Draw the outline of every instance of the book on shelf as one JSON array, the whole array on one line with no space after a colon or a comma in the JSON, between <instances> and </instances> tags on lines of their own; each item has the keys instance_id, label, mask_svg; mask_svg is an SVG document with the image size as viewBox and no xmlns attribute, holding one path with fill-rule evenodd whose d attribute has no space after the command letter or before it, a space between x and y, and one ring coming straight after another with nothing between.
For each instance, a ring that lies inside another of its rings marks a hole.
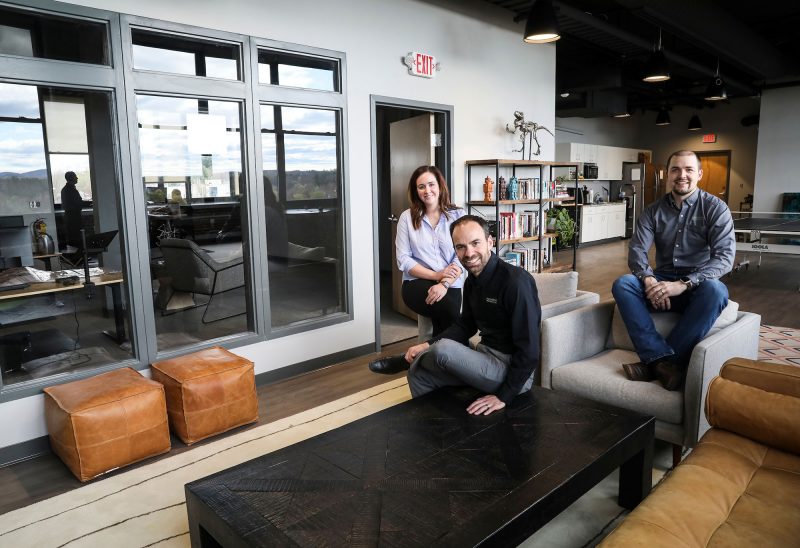
<instances>
[{"instance_id":1,"label":"book on shelf","mask_svg":"<svg viewBox=\"0 0 800 548\"><path fill-rule=\"evenodd\" d=\"M518 230L521 237L533 237L538 235L538 229L539 211L526 210L518 213Z\"/></svg>"},{"instance_id":2,"label":"book on shelf","mask_svg":"<svg viewBox=\"0 0 800 548\"><path fill-rule=\"evenodd\" d=\"M520 266L521 260L521 254L515 251L509 251L504 254L502 258L505 262L514 266Z\"/></svg>"},{"instance_id":3,"label":"book on shelf","mask_svg":"<svg viewBox=\"0 0 800 548\"><path fill-rule=\"evenodd\" d=\"M517 216L516 212L500 212L499 233L500 239L503 240L518 238L517 231Z\"/></svg>"},{"instance_id":4,"label":"book on shelf","mask_svg":"<svg viewBox=\"0 0 800 548\"><path fill-rule=\"evenodd\" d=\"M519 266L529 272L536 272L538 268L538 263L537 259L538 251L537 249L521 246L513 248L513 252L519 256Z\"/></svg>"},{"instance_id":5,"label":"book on shelf","mask_svg":"<svg viewBox=\"0 0 800 548\"><path fill-rule=\"evenodd\" d=\"M540 198L539 182L539 178L522 178L518 180L519 187L519 200L535 200Z\"/></svg>"}]
</instances>

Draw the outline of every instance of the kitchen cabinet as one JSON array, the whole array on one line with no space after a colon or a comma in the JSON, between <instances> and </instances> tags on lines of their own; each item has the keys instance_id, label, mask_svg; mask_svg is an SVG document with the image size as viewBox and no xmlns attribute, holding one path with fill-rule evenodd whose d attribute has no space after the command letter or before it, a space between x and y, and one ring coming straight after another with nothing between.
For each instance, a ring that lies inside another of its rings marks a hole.
<instances>
[{"instance_id":1,"label":"kitchen cabinet","mask_svg":"<svg viewBox=\"0 0 800 548\"><path fill-rule=\"evenodd\" d=\"M637 149L579 143L556 143L556 161L587 163L596 163L598 167L598 180L622 180L622 162L637 162L639 152L646 152Z\"/></svg>"},{"instance_id":2,"label":"kitchen cabinet","mask_svg":"<svg viewBox=\"0 0 800 548\"><path fill-rule=\"evenodd\" d=\"M477 214L495 224L495 253L502 258L508 252L525 258L523 267L532 272L540 272L545 268L551 269L556 266L551 262L554 233L548 232L546 226L549 213L554 205L574 205L574 198L555 197L554 168L570 168L574 178L568 181L578 192L577 164L573 163L521 160L489 159L467 161L467 206L469 213ZM528 181L527 192L520 186L517 200L500 199L499 179L501 175L509 182L512 176ZM494 175L491 200L486 200L482 188L485 177ZM576 254L573 248L572 270L576 265ZM530 233L523 227L532 227ZM528 224L523 217L534 222ZM581 148L580 155L586 150Z\"/></svg>"},{"instance_id":3,"label":"kitchen cabinet","mask_svg":"<svg viewBox=\"0 0 800 548\"><path fill-rule=\"evenodd\" d=\"M625 203L610 203L612 204L592 205L585 205L581 208L580 239L581 243L586 243L613 238L622 238L625 234Z\"/></svg>"},{"instance_id":4,"label":"kitchen cabinet","mask_svg":"<svg viewBox=\"0 0 800 548\"><path fill-rule=\"evenodd\" d=\"M557 161L588 163L598 163L598 156L600 147L596 145L580 143L556 143L556 151Z\"/></svg>"}]
</instances>

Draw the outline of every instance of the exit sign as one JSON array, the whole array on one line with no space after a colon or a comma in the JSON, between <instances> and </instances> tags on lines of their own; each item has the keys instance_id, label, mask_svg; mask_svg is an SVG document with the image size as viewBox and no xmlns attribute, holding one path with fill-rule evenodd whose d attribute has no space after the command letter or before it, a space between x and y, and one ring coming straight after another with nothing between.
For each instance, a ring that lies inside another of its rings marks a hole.
<instances>
[{"instance_id":1,"label":"exit sign","mask_svg":"<svg viewBox=\"0 0 800 548\"><path fill-rule=\"evenodd\" d=\"M702 140L703 143L716 143L716 134L711 133L713 134L707 134L703 135Z\"/></svg>"},{"instance_id":2,"label":"exit sign","mask_svg":"<svg viewBox=\"0 0 800 548\"><path fill-rule=\"evenodd\" d=\"M405 65L408 67L409 73L411 75L428 78L433 78L435 75L435 71L440 70L440 63L437 62L435 57L426 53L416 52L409 52L403 60Z\"/></svg>"}]
</instances>

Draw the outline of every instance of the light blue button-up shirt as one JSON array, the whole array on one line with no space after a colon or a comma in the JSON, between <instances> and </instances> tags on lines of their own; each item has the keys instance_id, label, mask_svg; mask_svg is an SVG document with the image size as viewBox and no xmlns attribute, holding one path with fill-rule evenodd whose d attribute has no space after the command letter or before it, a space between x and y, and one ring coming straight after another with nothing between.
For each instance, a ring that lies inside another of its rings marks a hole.
<instances>
[{"instance_id":1,"label":"light blue button-up shirt","mask_svg":"<svg viewBox=\"0 0 800 548\"><path fill-rule=\"evenodd\" d=\"M405 210L401 215L398 222L395 242L396 246L396 257L398 269L403 272L403 281L417 279L408 272L417 264L434 271L440 271L450 264L457 261L450 233L450 226L456 220L465 215L465 211L459 208L442 214L438 223L435 227L431 226L427 216L423 216L419 230L415 230L413 226L410 209ZM450 286L458 289L463 286L463 267L459 264L462 269L462 276Z\"/></svg>"}]
</instances>

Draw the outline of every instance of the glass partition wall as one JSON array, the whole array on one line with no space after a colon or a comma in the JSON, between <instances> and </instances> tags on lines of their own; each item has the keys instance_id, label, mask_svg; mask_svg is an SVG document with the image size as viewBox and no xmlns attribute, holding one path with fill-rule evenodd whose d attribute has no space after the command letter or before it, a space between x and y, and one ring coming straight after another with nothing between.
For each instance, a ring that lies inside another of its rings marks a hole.
<instances>
[{"instance_id":1,"label":"glass partition wall","mask_svg":"<svg viewBox=\"0 0 800 548\"><path fill-rule=\"evenodd\" d=\"M0 197L0 402L38 393L42 387L122 366L145 368L154 361L217 344L234 347L351 320L346 229L346 101L343 54L323 50L91 9L41 0L28 7L23 1L0 9Z\"/></svg>"},{"instance_id":2,"label":"glass partition wall","mask_svg":"<svg viewBox=\"0 0 800 548\"><path fill-rule=\"evenodd\" d=\"M0 83L0 276L0 349L3 387L50 377L56 378L131 358L132 349L129 339L124 237L120 230L120 196L114 156L111 93L56 87Z\"/></svg>"},{"instance_id":3,"label":"glass partition wall","mask_svg":"<svg viewBox=\"0 0 800 548\"><path fill-rule=\"evenodd\" d=\"M340 150L340 114L336 110L275 105L261 105L261 133L271 313L272 327L282 327L344 310L344 284L341 265L343 261L341 181L339 164Z\"/></svg>"},{"instance_id":4,"label":"glass partition wall","mask_svg":"<svg viewBox=\"0 0 800 548\"><path fill-rule=\"evenodd\" d=\"M158 351L163 351L248 331L249 277L245 275L244 255L247 231L242 227L242 205L246 199L246 187L243 175L242 154L241 108L238 102L168 97L140 94L136 96L141 169L145 191L150 263Z\"/></svg>"}]
</instances>

